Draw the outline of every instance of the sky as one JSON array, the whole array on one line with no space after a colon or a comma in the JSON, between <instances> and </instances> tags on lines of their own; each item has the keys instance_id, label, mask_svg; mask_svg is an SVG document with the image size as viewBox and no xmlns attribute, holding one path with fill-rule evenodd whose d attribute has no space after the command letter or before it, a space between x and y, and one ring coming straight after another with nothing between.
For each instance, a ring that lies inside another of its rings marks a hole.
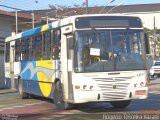
<instances>
[{"instance_id":1,"label":"sky","mask_svg":"<svg viewBox=\"0 0 160 120\"><path fill-rule=\"evenodd\" d=\"M79 5L85 2L87 0L0 0L0 10L12 11L14 9L7 9L6 7L2 7L2 5L16 8L24 10L32 10L45 9L49 9L49 4L52 5L60 5L69 6L73 7L74 4L79 4ZM102 6L108 5L106 6L112 5L116 5L120 4L122 5L139 4L145 4L156 3L160 3L160 0L88 0L88 2L89 6L93 6L97 5ZM108 2L112 1L114 2L110 3Z\"/></svg>"}]
</instances>

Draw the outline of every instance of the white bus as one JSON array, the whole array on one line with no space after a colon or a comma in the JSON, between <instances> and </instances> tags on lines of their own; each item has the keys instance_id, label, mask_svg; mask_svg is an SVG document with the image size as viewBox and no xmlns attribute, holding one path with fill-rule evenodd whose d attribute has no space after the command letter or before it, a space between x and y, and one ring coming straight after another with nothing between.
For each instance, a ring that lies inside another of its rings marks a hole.
<instances>
[{"instance_id":1,"label":"white bus","mask_svg":"<svg viewBox=\"0 0 160 120\"><path fill-rule=\"evenodd\" d=\"M140 18L131 16L113 15L79 15L77 16L73 16L56 21L18 34L7 38L5 42L6 43L5 58L5 74L6 84L9 86L14 85L16 89L18 89L21 98L28 98L30 94L35 95L52 98L57 108L70 109L74 104L92 102L109 102L116 108L124 108L128 106L133 99L146 99L148 94L146 63L146 54L147 46L145 36Z\"/></svg>"}]
</instances>

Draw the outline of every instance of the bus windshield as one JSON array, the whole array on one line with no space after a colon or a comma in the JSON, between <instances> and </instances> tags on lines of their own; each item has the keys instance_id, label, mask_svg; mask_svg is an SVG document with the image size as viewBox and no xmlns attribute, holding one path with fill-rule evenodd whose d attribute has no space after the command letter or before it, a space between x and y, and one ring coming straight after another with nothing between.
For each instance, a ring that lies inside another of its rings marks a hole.
<instances>
[{"instance_id":1,"label":"bus windshield","mask_svg":"<svg viewBox=\"0 0 160 120\"><path fill-rule=\"evenodd\" d=\"M145 69L145 63L143 45L143 35L144 35L142 30L133 30L127 29L129 30L100 30L80 31L76 31L75 34L76 45L75 50L75 61L74 68L75 72L99 72L120 71L125 70L123 71L132 70L141 70Z\"/></svg>"}]
</instances>

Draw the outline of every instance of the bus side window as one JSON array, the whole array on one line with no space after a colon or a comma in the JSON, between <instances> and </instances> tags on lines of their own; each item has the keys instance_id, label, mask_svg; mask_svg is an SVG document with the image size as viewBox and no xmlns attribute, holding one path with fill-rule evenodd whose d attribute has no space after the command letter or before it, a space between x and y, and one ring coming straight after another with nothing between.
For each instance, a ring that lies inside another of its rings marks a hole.
<instances>
[{"instance_id":1,"label":"bus side window","mask_svg":"<svg viewBox=\"0 0 160 120\"><path fill-rule=\"evenodd\" d=\"M21 60L20 57L20 50L21 52L20 47L20 39L19 39L15 41L15 62L19 62Z\"/></svg>"},{"instance_id":2,"label":"bus side window","mask_svg":"<svg viewBox=\"0 0 160 120\"><path fill-rule=\"evenodd\" d=\"M59 59L60 59L61 43L60 44L61 40L61 33L60 29L53 31L53 36L52 40L53 38L52 43L52 51L53 59L56 59L54 60Z\"/></svg>"},{"instance_id":3,"label":"bus side window","mask_svg":"<svg viewBox=\"0 0 160 120\"><path fill-rule=\"evenodd\" d=\"M34 47L32 45L32 41L33 37L29 37L28 41L29 43L29 60L33 60L33 51Z\"/></svg>"},{"instance_id":4,"label":"bus side window","mask_svg":"<svg viewBox=\"0 0 160 120\"><path fill-rule=\"evenodd\" d=\"M44 60L48 60L51 59L51 34L50 29L48 32L47 30L44 34L43 32L43 58Z\"/></svg>"},{"instance_id":5,"label":"bus side window","mask_svg":"<svg viewBox=\"0 0 160 120\"><path fill-rule=\"evenodd\" d=\"M9 62L10 60L10 43L8 41L6 44L5 57L5 62Z\"/></svg>"},{"instance_id":6,"label":"bus side window","mask_svg":"<svg viewBox=\"0 0 160 120\"><path fill-rule=\"evenodd\" d=\"M21 39L21 56L22 54L21 58L22 56L21 60L26 60L26 39L22 38L24 39Z\"/></svg>"},{"instance_id":7,"label":"bus side window","mask_svg":"<svg viewBox=\"0 0 160 120\"><path fill-rule=\"evenodd\" d=\"M42 37L40 33L39 35L38 35L34 37L33 38L33 46L31 47L35 48L33 50L33 56L34 60L40 60L42 57Z\"/></svg>"},{"instance_id":8,"label":"bus side window","mask_svg":"<svg viewBox=\"0 0 160 120\"><path fill-rule=\"evenodd\" d=\"M22 54L21 60L28 60L29 58L29 43L28 39L30 38L22 38L21 41L21 45L20 43L21 47L20 50L21 48L21 56Z\"/></svg>"},{"instance_id":9,"label":"bus side window","mask_svg":"<svg viewBox=\"0 0 160 120\"><path fill-rule=\"evenodd\" d=\"M29 60L29 38L26 38L26 42L25 40L26 46L25 47L26 51L26 53L25 51L26 56L25 60Z\"/></svg>"}]
</instances>

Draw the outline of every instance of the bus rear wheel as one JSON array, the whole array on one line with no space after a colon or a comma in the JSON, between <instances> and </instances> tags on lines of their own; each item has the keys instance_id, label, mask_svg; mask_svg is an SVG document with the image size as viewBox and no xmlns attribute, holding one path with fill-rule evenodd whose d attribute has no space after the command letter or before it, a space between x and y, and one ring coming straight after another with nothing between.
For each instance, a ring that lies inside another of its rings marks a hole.
<instances>
[{"instance_id":1,"label":"bus rear wheel","mask_svg":"<svg viewBox=\"0 0 160 120\"><path fill-rule=\"evenodd\" d=\"M127 100L123 101L116 101L110 102L113 107L116 108L125 108L130 104L131 100Z\"/></svg>"},{"instance_id":2,"label":"bus rear wheel","mask_svg":"<svg viewBox=\"0 0 160 120\"><path fill-rule=\"evenodd\" d=\"M20 78L18 81L18 89L19 95L21 99L25 99L29 98L29 94L24 92L23 89L22 80Z\"/></svg>"},{"instance_id":3,"label":"bus rear wheel","mask_svg":"<svg viewBox=\"0 0 160 120\"><path fill-rule=\"evenodd\" d=\"M53 101L57 109L64 110L68 109L72 109L73 105L74 104L64 102L63 97L63 89L60 81L57 81L55 84L54 89L53 98L54 96Z\"/></svg>"}]
</instances>

